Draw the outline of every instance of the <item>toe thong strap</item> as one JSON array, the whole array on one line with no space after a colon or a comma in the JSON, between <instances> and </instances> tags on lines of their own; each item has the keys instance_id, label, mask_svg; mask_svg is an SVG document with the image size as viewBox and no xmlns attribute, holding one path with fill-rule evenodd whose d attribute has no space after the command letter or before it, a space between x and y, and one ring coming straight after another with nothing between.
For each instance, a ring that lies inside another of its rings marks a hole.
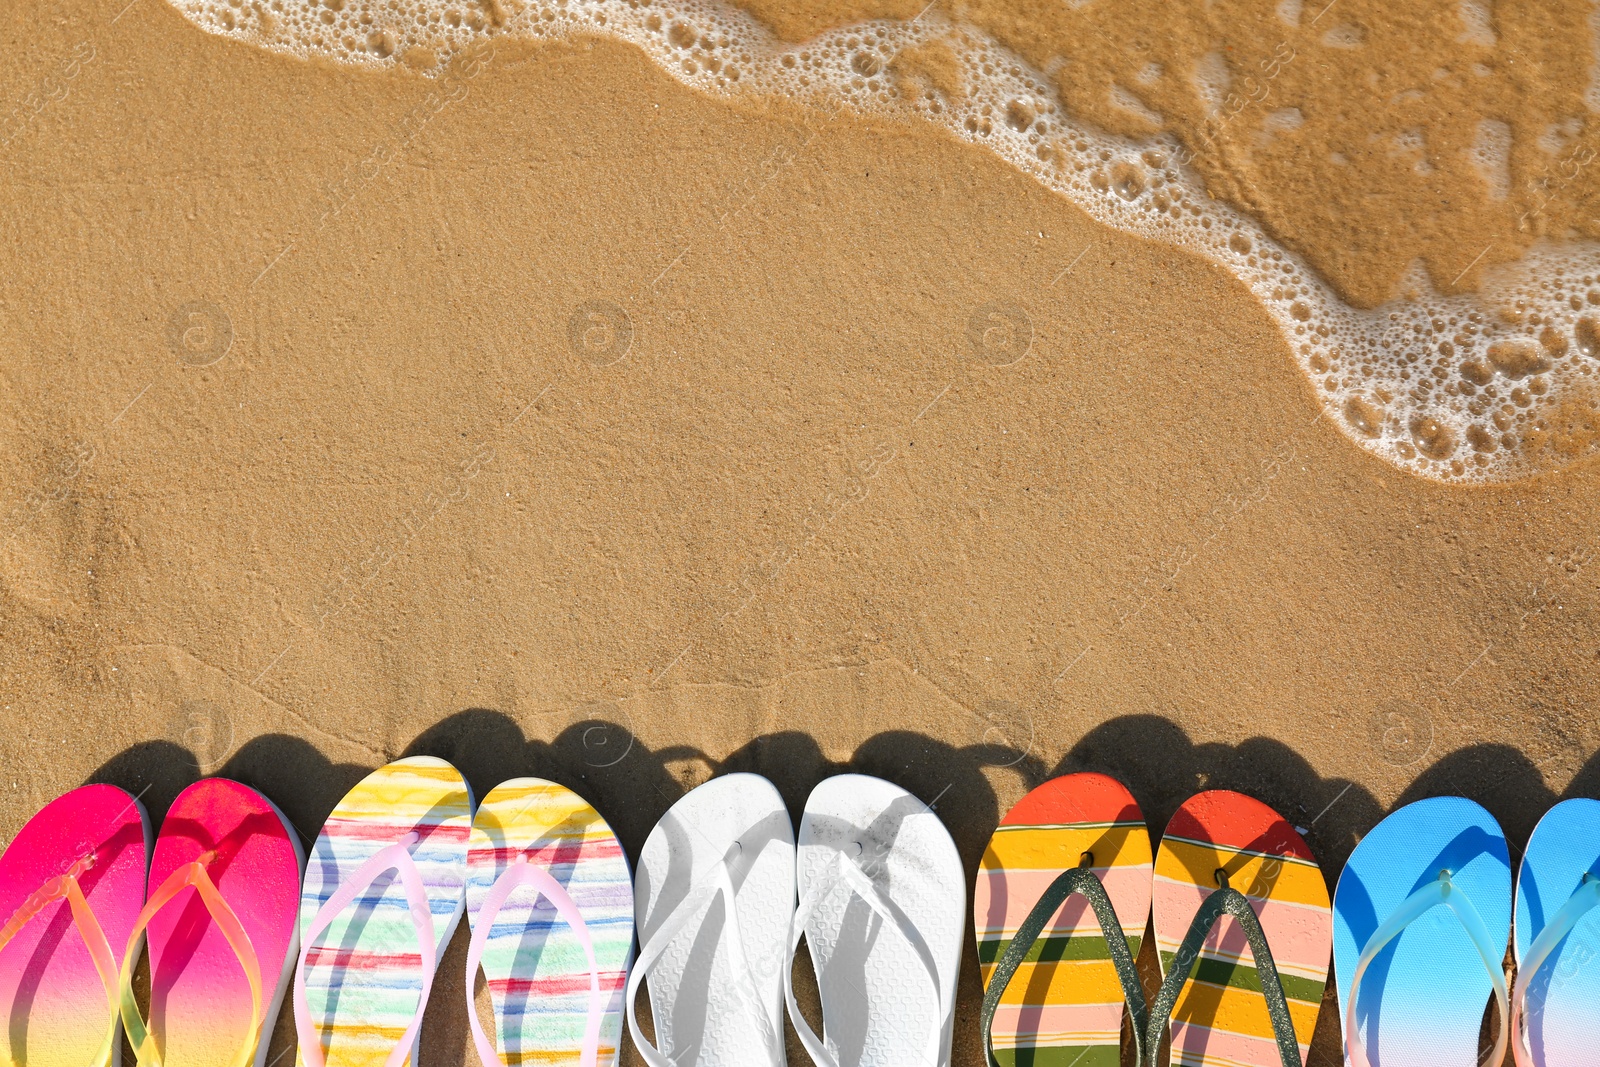
<instances>
[{"instance_id":1,"label":"toe thong strap","mask_svg":"<svg viewBox=\"0 0 1600 1067\"><path fill-rule=\"evenodd\" d=\"M1225 914L1233 917L1243 930L1249 944L1271 1022L1282 1067L1302 1067L1299 1045L1273 956L1257 916L1246 895L1227 886L1225 880L1222 887L1210 894L1201 905L1159 990L1148 1024L1144 1052L1152 1065L1176 1002L1196 963L1205 940L1214 926Z\"/></svg>"},{"instance_id":2,"label":"toe thong strap","mask_svg":"<svg viewBox=\"0 0 1600 1067\"><path fill-rule=\"evenodd\" d=\"M792 919L790 940L783 967L784 991L790 1018L803 1045L818 1067L839 1067L838 1061L804 1018L794 995L792 977L794 957L807 922L822 899L841 882L863 901L910 944L920 960L940 1007L939 1022L929 1035L923 1051L923 1058L930 1067L942 1064L941 1049L944 1034L950 1023L951 1005L943 987L939 970L927 941L904 911L891 899L879 893L868 874L842 851L837 851L834 863L819 873Z\"/></svg>"},{"instance_id":3,"label":"toe thong strap","mask_svg":"<svg viewBox=\"0 0 1600 1067\"><path fill-rule=\"evenodd\" d=\"M585 1029L579 1059L579 1067L596 1067L601 1027L606 1007L601 985L601 977L591 933L576 903L562 885L547 871L531 863L525 853L518 856L496 880L479 910L470 941L466 971L468 1015L476 1049L484 1067L505 1067L484 1029L476 1011L472 1009L473 985L496 918L511 893L520 886L530 886L553 905L560 916L572 930L584 951L589 967L589 995Z\"/></svg>"},{"instance_id":4,"label":"toe thong strap","mask_svg":"<svg viewBox=\"0 0 1600 1067\"><path fill-rule=\"evenodd\" d=\"M131 932L120 978L121 1018L140 1067L160 1067L162 1061L155 1040L139 1010L132 986L133 973L140 955L138 948L149 922L184 890L193 888L239 961L250 987L251 1015L247 1030L228 1067L249 1067L254 1062L259 1043L264 1007L263 985L257 954L238 916L224 898L209 875L206 865L213 858L209 854L176 869L148 899Z\"/></svg>"},{"instance_id":5,"label":"toe thong strap","mask_svg":"<svg viewBox=\"0 0 1600 1067\"><path fill-rule=\"evenodd\" d=\"M320 937L342 913L383 874L391 870L396 871L406 893L409 913L416 935L421 958L422 984L417 1007L408 1027L385 1061L385 1067L401 1067L410 1055L419 1032L437 964L436 935L426 886L409 850L421 836L413 830L397 842L378 851L332 894L303 932L301 950L294 981L293 1004L300 1055L306 1067L326 1067L326 1055L321 1036L311 1014L306 987L308 960Z\"/></svg>"},{"instance_id":6,"label":"toe thong strap","mask_svg":"<svg viewBox=\"0 0 1600 1067\"><path fill-rule=\"evenodd\" d=\"M1501 1021L1492 1057L1479 1062L1498 1064L1503 1060L1509 1035L1508 998L1503 967L1504 945L1496 947L1479 912L1465 892L1451 882L1450 871L1441 871L1439 877L1412 893L1378 928L1368 940L1361 953L1353 976L1344 1019L1345 1047L1352 1067L1370 1067L1370 1062L1359 1032L1357 1014L1360 984L1369 966L1383 950L1419 918L1436 907L1444 906L1461 922L1491 979Z\"/></svg>"},{"instance_id":7,"label":"toe thong strap","mask_svg":"<svg viewBox=\"0 0 1600 1067\"><path fill-rule=\"evenodd\" d=\"M1558 946L1586 915L1600 905L1600 880L1585 872L1581 885L1532 942L1519 967L1511 999L1511 1027L1513 1051L1517 1067L1535 1067L1533 1053L1528 1044L1525 1010L1529 987L1533 978Z\"/></svg>"},{"instance_id":8,"label":"toe thong strap","mask_svg":"<svg viewBox=\"0 0 1600 1067\"><path fill-rule=\"evenodd\" d=\"M79 879L94 863L93 853L78 861L64 874L50 879L24 901L0 929L0 952L47 906L63 899L67 900L73 921L89 952L94 966L107 995L108 1020L102 1042L91 1063L91 1067L110 1067L117 1035L116 1027L120 1008L120 985L118 969L109 941L83 894Z\"/></svg>"},{"instance_id":9,"label":"toe thong strap","mask_svg":"<svg viewBox=\"0 0 1600 1067\"><path fill-rule=\"evenodd\" d=\"M719 894L723 897L725 913L723 934L727 942L731 967L739 979L737 990L754 1020L770 1063L782 1063L781 1022L770 1014L760 995L758 986L746 956L738 917L732 872L742 852L741 844L736 840L724 856L692 886L687 894L643 943L627 984L628 1025L636 1047L649 1067L675 1067L671 1060L646 1038L638 1023L634 1006L639 988L652 968L690 919L704 911Z\"/></svg>"},{"instance_id":10,"label":"toe thong strap","mask_svg":"<svg viewBox=\"0 0 1600 1067\"><path fill-rule=\"evenodd\" d=\"M1022 922L997 961L984 996L980 1019L987 1064L991 1067L999 1067L993 1046L992 1022L1006 989L1042 934L1044 927L1072 894L1077 893L1087 898L1103 932L1111 959L1116 969L1133 1026L1136 1063L1143 1065L1143 1045L1148 1016L1144 996L1132 955L1117 915L1101 881L1088 866L1063 871L1051 884Z\"/></svg>"}]
</instances>

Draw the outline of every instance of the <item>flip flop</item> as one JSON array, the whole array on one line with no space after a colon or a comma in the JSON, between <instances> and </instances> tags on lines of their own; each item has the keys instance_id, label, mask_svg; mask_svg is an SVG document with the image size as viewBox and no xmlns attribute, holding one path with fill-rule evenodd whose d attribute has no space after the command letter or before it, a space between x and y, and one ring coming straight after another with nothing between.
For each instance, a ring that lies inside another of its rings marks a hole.
<instances>
[{"instance_id":1,"label":"flip flop","mask_svg":"<svg viewBox=\"0 0 1600 1067\"><path fill-rule=\"evenodd\" d=\"M302 1067L398 1067L414 1060L437 963L461 916L473 803L470 788L457 770L442 759L420 756L401 759L368 775L341 800L320 831L308 861L299 910L300 955L294 981L294 1009Z\"/></svg>"},{"instance_id":2,"label":"flip flop","mask_svg":"<svg viewBox=\"0 0 1600 1067\"><path fill-rule=\"evenodd\" d=\"M1120 781L1102 774L1078 773L1052 779L1027 793L1002 820L984 853L974 893L974 926L986 990L981 1018L984 1045L990 1067L1067 1064L1083 1067L1119 1067L1124 1006L1132 1017L1139 1063L1148 1016L1135 961L1150 916L1152 852L1147 828L1137 803Z\"/></svg>"},{"instance_id":3,"label":"flip flop","mask_svg":"<svg viewBox=\"0 0 1600 1067\"><path fill-rule=\"evenodd\" d=\"M1514 946L1519 969L1511 1000L1513 1050L1518 1067L1562 1067L1591 1060L1600 1044L1600 1023L1595 1006L1600 1000L1600 896L1600 801L1574 798L1555 805L1538 823L1529 841L1520 868L1515 899Z\"/></svg>"},{"instance_id":4,"label":"flip flop","mask_svg":"<svg viewBox=\"0 0 1600 1067\"><path fill-rule=\"evenodd\" d=\"M152 855L148 884L153 887L132 931L121 973L121 1015L139 1064L154 1067L263 1067L270 1036L291 972L297 942L295 920L304 857L292 825L270 801L249 786L214 777L191 785L174 800L161 826ZM133 996L132 977L143 939L150 954L150 1018L147 1025Z\"/></svg>"},{"instance_id":5,"label":"flip flop","mask_svg":"<svg viewBox=\"0 0 1600 1067\"><path fill-rule=\"evenodd\" d=\"M120 1061L119 973L129 938L144 900L150 835L146 814L137 799L114 785L88 785L71 791L44 806L22 829L0 857L0 1013L0 1063L48 1067L111 1067Z\"/></svg>"},{"instance_id":6,"label":"flip flop","mask_svg":"<svg viewBox=\"0 0 1600 1067\"><path fill-rule=\"evenodd\" d=\"M950 1056L954 999L965 919L965 877L960 857L947 830L929 807L902 788L873 777L848 773L823 780L807 799L798 835L797 884L799 899L781 972L789 1016L804 1047L818 1067L946 1067ZM792 989L793 957L802 936L806 938L820 993L825 1037L819 1038L801 1014Z\"/></svg>"},{"instance_id":7,"label":"flip flop","mask_svg":"<svg viewBox=\"0 0 1600 1067\"><path fill-rule=\"evenodd\" d=\"M1335 896L1335 961L1348 1062L1356 1067L1475 1067L1480 1063L1501 1064L1507 1045L1507 994L1502 964L1510 928L1512 888L1507 843L1495 819L1478 804L1461 797L1437 797L1414 802L1390 814L1358 844L1340 877ZM1479 1059L1479 1036L1485 1008L1492 994L1500 1013L1493 1059Z\"/></svg>"},{"instance_id":8,"label":"flip flop","mask_svg":"<svg viewBox=\"0 0 1600 1067\"><path fill-rule=\"evenodd\" d=\"M643 947L628 984L629 1026L636 1047L650 1067L693 1064L697 1067L741 1067L754 1063L784 1067L782 967L789 920L796 908L794 830L781 796L768 779L748 772L715 777L678 800L654 827L641 854L635 889L636 913ZM633 1010L638 988L648 975L651 1009L660 1049L644 1038Z\"/></svg>"},{"instance_id":9,"label":"flip flop","mask_svg":"<svg viewBox=\"0 0 1600 1067\"><path fill-rule=\"evenodd\" d=\"M607 1067L617 1061L624 1013L623 992L633 945L633 899L628 859L609 825L592 806L566 787L538 778L518 778L499 785L486 796L473 823L467 863L467 907L472 930L466 972L466 1000L471 1006L475 976L482 967L494 1009L495 1033L492 1043L475 1010L468 1009L474 1045L485 1067L502 1067L503 1063Z\"/></svg>"},{"instance_id":10,"label":"flip flop","mask_svg":"<svg viewBox=\"0 0 1600 1067\"><path fill-rule=\"evenodd\" d=\"M1188 1067L1301 1067L1309 1047L1326 984L1332 937L1327 885L1313 854L1295 828L1269 806L1237 792L1216 790L1200 793L1184 803L1169 822L1155 862L1153 925L1165 978L1152 1008L1145 1048L1153 1058L1171 1017L1171 1063Z\"/></svg>"}]
</instances>

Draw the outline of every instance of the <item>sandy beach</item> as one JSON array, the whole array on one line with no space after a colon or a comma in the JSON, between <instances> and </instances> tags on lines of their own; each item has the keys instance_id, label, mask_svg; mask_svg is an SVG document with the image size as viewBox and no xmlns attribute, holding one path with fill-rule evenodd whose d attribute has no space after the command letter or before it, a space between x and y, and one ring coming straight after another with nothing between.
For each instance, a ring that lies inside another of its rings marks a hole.
<instances>
[{"instance_id":1,"label":"sandy beach","mask_svg":"<svg viewBox=\"0 0 1600 1067\"><path fill-rule=\"evenodd\" d=\"M1128 783L1157 834L1177 805L1202 787L1250 792L1302 827L1331 885L1356 842L1394 805L1436 793L1472 796L1501 820L1515 849L1555 798L1600 795L1594 710L1600 673L1599 471L1580 438L1542 473L1468 485L1415 475L1359 444L1322 400L1278 323L1246 284L1206 257L1109 227L1003 159L933 126L779 99L721 98L682 84L634 46L601 37L537 43L505 33L433 70L379 69L298 57L207 33L162 0L73 0L1 10L0 98L15 108L0 149L7 268L1 306L0 689L10 729L1 737L0 834L8 839L48 799L89 780L137 793L154 816L202 774L233 776L271 796L309 839L347 787L402 753L450 758L481 794L506 777L537 774L572 786L604 812L632 853L672 801L719 770L759 770L796 811L821 776L845 768L889 778L936 807L972 873L997 820L1028 788L1063 770L1105 770ZM1518 205L1465 197L1456 216L1368 202L1356 181L1320 197L1282 160L1262 170L1263 222L1358 307L1390 301L1419 257L1441 293L1471 292L1476 276L1451 279L1485 238L1499 243L1477 270L1519 259ZM1547 61L1518 91L1563 87L1540 113L1503 112L1529 129L1581 109L1593 47L1584 63ZM471 1063L461 1005L438 998L423 1064ZM954 1063L978 1065L979 968L968 936ZM921 4L769 16L786 41L869 14L913 18ZM1587 171L1565 191L1546 240L1582 238ZM1309 1063L1340 1063L1337 1014L1325 1008ZM293 1045L287 1012L271 1054ZM464 961L465 927L444 967Z\"/></svg>"}]
</instances>

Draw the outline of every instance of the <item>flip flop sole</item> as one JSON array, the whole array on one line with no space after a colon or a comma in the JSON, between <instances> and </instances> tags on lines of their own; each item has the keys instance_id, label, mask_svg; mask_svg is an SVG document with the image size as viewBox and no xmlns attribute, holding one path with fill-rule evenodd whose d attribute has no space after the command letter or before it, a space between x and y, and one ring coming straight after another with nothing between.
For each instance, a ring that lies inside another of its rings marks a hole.
<instances>
[{"instance_id":1,"label":"flip flop sole","mask_svg":"<svg viewBox=\"0 0 1600 1067\"><path fill-rule=\"evenodd\" d=\"M718 896L674 936L646 978L658 1048L673 1061L703 1067L742 1067L765 1060L763 1038L744 989L753 984L760 1009L781 1021L783 1000L781 971L790 919L796 907L794 830L781 796L769 780L755 774L737 773L715 777L679 799L654 827L642 850L635 887L636 913L641 942L647 942L700 882L722 862L736 840L739 844L740 874L734 890L736 919L749 975L737 971L727 937L728 905Z\"/></svg>"},{"instance_id":2,"label":"flip flop sole","mask_svg":"<svg viewBox=\"0 0 1600 1067\"><path fill-rule=\"evenodd\" d=\"M1326 983L1332 939L1330 907L1325 879L1308 846L1287 820L1265 804L1237 792L1215 790L1197 794L1179 808L1168 825L1155 861L1152 922L1164 974L1203 902L1219 887L1218 871L1225 873L1227 884L1248 896L1272 951L1303 1061L1310 1044ZM1280 1067L1281 1062L1259 975L1244 932L1234 919L1225 915L1208 934L1193 974L1176 1003L1171 1022L1172 1064L1187 1067Z\"/></svg>"},{"instance_id":3,"label":"flip flop sole","mask_svg":"<svg viewBox=\"0 0 1600 1067\"><path fill-rule=\"evenodd\" d=\"M1137 956L1150 914L1152 861L1149 833L1137 803L1121 783L1103 774L1083 773L1054 778L1022 797L1000 823L983 856L974 892L974 926L985 988L1018 927L1060 872L1079 866L1086 853L1108 894L1133 956ZM1085 898L1073 894L1047 924L1010 983L995 1014L992 1031L996 1059L1002 1067L1067 1067L1118 1067L1125 998L1100 924Z\"/></svg>"},{"instance_id":4,"label":"flip flop sole","mask_svg":"<svg viewBox=\"0 0 1600 1067\"><path fill-rule=\"evenodd\" d=\"M1562 1067L1591 1060L1600 1044L1600 921L1600 908L1588 912L1556 945L1529 980L1525 1012L1528 1041L1534 1067ZM1574 799L1559 803L1543 816L1530 838L1520 866L1515 903L1515 946L1519 967L1526 958L1533 942L1585 882L1585 876L1600 877L1600 800Z\"/></svg>"},{"instance_id":5,"label":"flip flop sole","mask_svg":"<svg viewBox=\"0 0 1600 1067\"><path fill-rule=\"evenodd\" d=\"M302 937L326 901L375 854L414 831L421 836L409 851L426 888L438 952L441 956L463 912L467 846L472 822L472 795L463 777L448 762L432 757L408 757L373 772L346 794L326 821L309 856L300 898L299 927ZM381 1067L412 1021L423 986L422 959L402 880L379 881L331 924L306 954L306 993L312 1019L325 1045L327 1067Z\"/></svg>"},{"instance_id":6,"label":"flip flop sole","mask_svg":"<svg viewBox=\"0 0 1600 1067\"><path fill-rule=\"evenodd\" d=\"M797 891L803 901L818 878L828 878L841 851L866 872L878 890L898 904L927 943L938 972L942 997L953 1003L965 921L966 900L964 871L953 841L937 815L920 800L892 783L871 776L848 774L820 782L808 798L797 837ZM951 1030L944 1026L938 1064L929 1064L923 1055L929 1034L940 1031L940 1007L921 956L843 882L837 882L819 902L805 928L806 941L817 976L825 1023L824 1037L838 1047L843 1067L938 1067L949 1060Z\"/></svg>"},{"instance_id":7,"label":"flip flop sole","mask_svg":"<svg viewBox=\"0 0 1600 1067\"><path fill-rule=\"evenodd\" d=\"M25 825L0 858L0 921L8 925L26 918L18 910L48 882L80 865L78 878L84 897L105 935L118 969L144 901L150 833L145 810L133 796L112 785L91 785L72 790L48 804ZM81 1067L94 1059L112 1015L105 988L65 900L55 900L25 922L0 954L0 1062L42 1067ZM119 1062L121 1040L114 1043L113 1064Z\"/></svg>"},{"instance_id":8,"label":"flip flop sole","mask_svg":"<svg viewBox=\"0 0 1600 1067\"><path fill-rule=\"evenodd\" d=\"M186 788L168 809L152 855L149 884L157 888L181 867L214 850L216 858L207 865L208 874L238 918L255 950L266 997L260 1033L269 1036L291 974L297 945L296 922L303 858L295 830L270 801L251 788L225 779L205 779ZM163 1067L205 1067L230 1061L246 1035L251 1014L250 990L239 959L191 887L152 917L146 933L151 965L151 1031L159 1036ZM264 1064L268 1041L262 1039L255 1062Z\"/></svg>"},{"instance_id":9,"label":"flip flop sole","mask_svg":"<svg viewBox=\"0 0 1600 1067\"><path fill-rule=\"evenodd\" d=\"M1507 843L1495 819L1478 804L1460 797L1435 797L1412 803L1390 814L1357 845L1340 877L1335 896L1335 967L1342 1010L1348 1011L1352 981L1362 950L1382 923L1413 893L1436 881L1441 870L1450 870L1453 885L1464 893L1480 914L1490 937L1504 948L1509 934L1512 888ZM1480 1026L1494 987L1479 954L1460 921L1445 907L1435 907L1409 926L1374 959L1363 978L1354 1017L1370 1061L1376 1067L1474 1067L1478 1063Z\"/></svg>"},{"instance_id":10,"label":"flip flop sole","mask_svg":"<svg viewBox=\"0 0 1600 1067\"><path fill-rule=\"evenodd\" d=\"M542 779L522 778L500 784L485 797L474 821L467 863L467 909L473 925L494 883L519 856L551 874L575 903L591 938L606 1007L600 1030L597 1064L604 1067L617 1061L624 1016L624 992L634 933L632 880L626 855L610 826L591 805L566 787ZM590 1002L590 964L577 934L531 886L514 890L499 911L481 957L495 1016L492 1040L506 1065L579 1065Z\"/></svg>"}]
</instances>

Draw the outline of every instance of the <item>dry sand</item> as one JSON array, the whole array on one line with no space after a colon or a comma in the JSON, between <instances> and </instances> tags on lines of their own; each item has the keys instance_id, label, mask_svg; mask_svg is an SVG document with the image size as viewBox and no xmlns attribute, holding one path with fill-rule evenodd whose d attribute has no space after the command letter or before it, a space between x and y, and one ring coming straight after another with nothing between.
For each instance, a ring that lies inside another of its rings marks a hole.
<instances>
[{"instance_id":1,"label":"dry sand","mask_svg":"<svg viewBox=\"0 0 1600 1067\"><path fill-rule=\"evenodd\" d=\"M223 773L266 791L310 838L348 785L385 760L422 751L455 760L480 792L514 774L544 775L577 788L614 822L631 852L681 792L721 769L771 776L796 810L819 777L846 767L890 778L938 806L971 872L998 817L1032 785L1061 770L1103 769L1128 782L1156 831L1193 790L1235 787L1271 803L1304 828L1332 883L1355 842L1394 804L1455 792L1485 802L1518 845L1556 797L1600 794L1596 531L1600 471L1592 463L1498 488L1451 488L1396 472L1328 426L1278 330L1243 286L1211 264L1110 231L991 156L933 131L787 107L736 107L690 92L618 43L525 47L503 42L453 100L425 77L310 64L202 34L160 1L27 3L0 10L0 99L20 102L51 76L56 86L0 153L7 266L1 298L0 688L6 713L0 829L8 838L47 799L90 779L139 792L154 817L196 776ZM441 996L424 1064L467 1063L462 1007ZM979 981L969 937L955 1062L976 1065ZM1012 342L970 335L977 314L1013 316ZM1326 1010L1311 1063L1337 1063L1337 1020Z\"/></svg>"}]
</instances>

